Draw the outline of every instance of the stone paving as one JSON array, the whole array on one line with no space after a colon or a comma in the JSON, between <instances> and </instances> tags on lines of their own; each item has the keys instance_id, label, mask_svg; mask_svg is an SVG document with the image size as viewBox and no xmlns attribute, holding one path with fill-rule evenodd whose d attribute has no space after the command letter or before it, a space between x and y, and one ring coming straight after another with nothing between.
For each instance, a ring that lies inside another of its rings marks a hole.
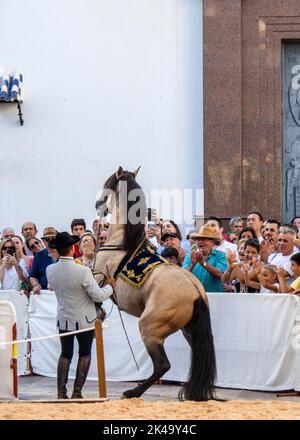
<instances>
[{"instance_id":1,"label":"stone paving","mask_svg":"<svg viewBox=\"0 0 300 440\"><path fill-rule=\"evenodd\" d=\"M31 376L23 376L18 378L19 400L56 400L56 378L52 378L35 375ZM217 388L217 396L222 399L231 400L271 400L290 401L300 403L300 397L290 397L278 398L276 393L231 389L225 389ZM177 400L177 395L181 385L177 383L154 384L143 396L146 401L167 400ZM136 382L113 382L109 381L106 383L107 389L107 397L111 400L117 400L122 398L122 392L136 386ZM87 381L83 390L83 394L86 399L95 399L99 398L98 385L97 381ZM73 380L69 380L68 387L69 396L72 392Z\"/></svg>"}]
</instances>

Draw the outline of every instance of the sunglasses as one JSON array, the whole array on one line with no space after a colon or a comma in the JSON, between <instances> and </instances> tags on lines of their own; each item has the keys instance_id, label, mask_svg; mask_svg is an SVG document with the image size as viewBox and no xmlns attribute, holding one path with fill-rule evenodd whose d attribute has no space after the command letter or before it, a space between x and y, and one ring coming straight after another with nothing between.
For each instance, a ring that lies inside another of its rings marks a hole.
<instances>
[{"instance_id":1,"label":"sunglasses","mask_svg":"<svg viewBox=\"0 0 300 440\"><path fill-rule=\"evenodd\" d=\"M6 250L6 251L10 250L10 251L14 252L17 250L13 247L9 246L8 247L4 246L2 249L2 250Z\"/></svg>"},{"instance_id":2,"label":"sunglasses","mask_svg":"<svg viewBox=\"0 0 300 440\"><path fill-rule=\"evenodd\" d=\"M31 246L30 244L30 249L33 250L35 246L41 245L42 244L38 241L35 241Z\"/></svg>"}]
</instances>

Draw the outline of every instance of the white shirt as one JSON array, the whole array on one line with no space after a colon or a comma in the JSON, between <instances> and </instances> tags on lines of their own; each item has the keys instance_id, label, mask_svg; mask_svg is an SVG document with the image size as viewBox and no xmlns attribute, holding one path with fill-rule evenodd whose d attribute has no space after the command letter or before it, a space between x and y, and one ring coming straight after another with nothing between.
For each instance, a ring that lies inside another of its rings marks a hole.
<instances>
[{"instance_id":1,"label":"white shirt","mask_svg":"<svg viewBox=\"0 0 300 440\"><path fill-rule=\"evenodd\" d=\"M227 255L229 249L234 252L237 256L238 257L237 245L231 242L225 240L219 245L214 247L216 250L221 251Z\"/></svg>"},{"instance_id":2,"label":"white shirt","mask_svg":"<svg viewBox=\"0 0 300 440\"><path fill-rule=\"evenodd\" d=\"M18 274L14 266L10 267L12 268L6 269L4 271L4 275L1 288L3 290L14 290L19 291L21 287L21 282L19 278ZM29 275L26 268L26 264L24 260L22 258L19 262L20 267L22 268L23 274L26 279Z\"/></svg>"},{"instance_id":3,"label":"white shirt","mask_svg":"<svg viewBox=\"0 0 300 440\"><path fill-rule=\"evenodd\" d=\"M274 290L268 289L262 286L260 290L260 293L277 293L273 291ZM277 283L275 283L274 286L276 286L278 290L279 293L280 291L280 285Z\"/></svg>"},{"instance_id":4,"label":"white shirt","mask_svg":"<svg viewBox=\"0 0 300 440\"><path fill-rule=\"evenodd\" d=\"M291 275L293 275L293 272L291 268L291 264L290 259L292 255L294 255L295 251L291 254L286 256L281 255L283 254L278 252L277 253L273 253L269 256L268 260L268 264L272 264L276 266L277 267L282 267Z\"/></svg>"}]
</instances>

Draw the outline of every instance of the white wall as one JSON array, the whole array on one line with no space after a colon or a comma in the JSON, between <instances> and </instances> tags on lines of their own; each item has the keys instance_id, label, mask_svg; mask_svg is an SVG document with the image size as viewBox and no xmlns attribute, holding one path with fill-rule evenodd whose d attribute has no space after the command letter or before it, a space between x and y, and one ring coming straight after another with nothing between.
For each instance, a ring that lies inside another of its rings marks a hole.
<instances>
[{"instance_id":1,"label":"white wall","mask_svg":"<svg viewBox=\"0 0 300 440\"><path fill-rule=\"evenodd\" d=\"M0 177L1 199L0 228L11 226L19 230L22 223L29 219L36 222L41 233L43 226L54 225L60 230L68 229L73 217L84 217L90 227L95 214L94 205L96 192L119 165L131 170L142 164L138 181L148 192L152 188L203 188L202 167L202 0L15 0L11 2L0 0L1 9L0 24L0 64L10 71L17 69L24 74L24 127L19 125L16 109L10 105L0 105L1 172Z\"/></svg>"}]
</instances>

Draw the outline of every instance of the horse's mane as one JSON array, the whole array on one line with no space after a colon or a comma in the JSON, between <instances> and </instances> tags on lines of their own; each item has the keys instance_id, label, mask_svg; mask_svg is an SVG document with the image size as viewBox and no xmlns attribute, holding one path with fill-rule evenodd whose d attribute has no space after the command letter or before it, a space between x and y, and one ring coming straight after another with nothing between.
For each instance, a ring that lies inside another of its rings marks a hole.
<instances>
[{"instance_id":1,"label":"horse's mane","mask_svg":"<svg viewBox=\"0 0 300 440\"><path fill-rule=\"evenodd\" d=\"M140 185L136 182L134 174L128 171L124 171L122 177L118 178L115 173L109 177L105 183L104 187L111 190L115 192L118 190L118 186L119 182L125 181L127 182L127 215L129 211L130 211L131 207L137 203L137 200L129 200L128 195L132 190L139 189L141 190L140 200L138 200L139 206L138 215L139 213L139 221L135 224L131 223L128 218L128 214L127 217L127 221L125 225L125 240L124 245L128 255L129 254L132 253L137 247L145 238L145 220L147 211L145 199L144 194Z\"/></svg>"}]
</instances>

